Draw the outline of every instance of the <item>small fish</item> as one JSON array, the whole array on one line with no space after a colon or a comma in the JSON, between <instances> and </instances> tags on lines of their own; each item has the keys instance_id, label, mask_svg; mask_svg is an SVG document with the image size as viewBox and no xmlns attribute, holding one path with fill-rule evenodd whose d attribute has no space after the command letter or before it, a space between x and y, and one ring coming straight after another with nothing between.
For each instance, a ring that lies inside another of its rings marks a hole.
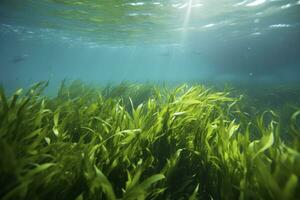
<instances>
[{"instance_id":1,"label":"small fish","mask_svg":"<svg viewBox=\"0 0 300 200\"><path fill-rule=\"evenodd\" d=\"M192 52L194 53L193 54L197 55L201 55L203 53L201 51L197 50Z\"/></svg>"},{"instance_id":2,"label":"small fish","mask_svg":"<svg viewBox=\"0 0 300 200\"><path fill-rule=\"evenodd\" d=\"M24 54L20 55L18 55L14 57L11 61L12 62L15 64L25 61L29 56L30 55Z\"/></svg>"}]
</instances>

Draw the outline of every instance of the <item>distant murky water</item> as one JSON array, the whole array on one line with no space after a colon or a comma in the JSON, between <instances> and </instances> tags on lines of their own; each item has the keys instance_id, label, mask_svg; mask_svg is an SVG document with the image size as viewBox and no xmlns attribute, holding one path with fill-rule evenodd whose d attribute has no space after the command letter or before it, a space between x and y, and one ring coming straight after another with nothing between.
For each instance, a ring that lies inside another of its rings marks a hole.
<instances>
[{"instance_id":1,"label":"distant murky water","mask_svg":"<svg viewBox=\"0 0 300 200\"><path fill-rule=\"evenodd\" d=\"M123 1L93 0L2 0L0 6L0 34L1 82L8 87L12 88L43 80L49 80L53 83L60 82L63 78L78 79L103 83L127 81L186 82L193 81L208 82L232 81L254 83L287 83L299 81L300 67L300 1L292 0L174 0L162 1L158 0L140 1L129 0Z\"/></svg>"}]
</instances>

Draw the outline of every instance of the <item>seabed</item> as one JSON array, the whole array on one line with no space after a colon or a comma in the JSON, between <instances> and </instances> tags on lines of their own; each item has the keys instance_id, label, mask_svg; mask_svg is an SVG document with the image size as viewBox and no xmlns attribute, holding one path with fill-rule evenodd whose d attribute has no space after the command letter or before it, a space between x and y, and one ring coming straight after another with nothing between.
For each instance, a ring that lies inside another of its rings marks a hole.
<instances>
[{"instance_id":1,"label":"seabed","mask_svg":"<svg viewBox=\"0 0 300 200\"><path fill-rule=\"evenodd\" d=\"M2 88L0 94L0 171L1 199L106 199L110 200L175 199L295 199L299 197L300 186L298 178L300 174L300 159L299 92L282 89L268 96L265 90L260 90L260 95L253 96L234 89L218 89L196 84L190 86L166 87L148 84L123 84L101 88L84 84L78 81L70 83L63 82L56 96L52 97L42 94L48 83L42 82L38 83L26 91L18 90L13 95L7 96ZM280 98L294 95L294 102L283 98L285 102L280 102Z\"/></svg>"}]
</instances>

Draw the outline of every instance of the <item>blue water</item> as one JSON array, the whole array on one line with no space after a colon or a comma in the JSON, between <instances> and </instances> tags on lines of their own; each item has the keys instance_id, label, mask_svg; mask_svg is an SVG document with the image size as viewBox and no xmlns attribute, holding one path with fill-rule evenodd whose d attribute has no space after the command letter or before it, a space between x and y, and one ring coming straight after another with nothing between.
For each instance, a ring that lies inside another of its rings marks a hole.
<instances>
[{"instance_id":1,"label":"blue water","mask_svg":"<svg viewBox=\"0 0 300 200\"><path fill-rule=\"evenodd\" d=\"M64 79L80 79L84 81L103 84L126 81L135 82L155 82L178 83L186 82L217 83L229 82L253 84L299 84L300 77L300 1L294 0L222 0L171 0L165 1L157 0L139 1L129 0L125 1L91 0L0 0L0 83L9 90L13 90L19 87L25 87L37 81L50 80L50 87L56 87Z\"/></svg>"}]
</instances>

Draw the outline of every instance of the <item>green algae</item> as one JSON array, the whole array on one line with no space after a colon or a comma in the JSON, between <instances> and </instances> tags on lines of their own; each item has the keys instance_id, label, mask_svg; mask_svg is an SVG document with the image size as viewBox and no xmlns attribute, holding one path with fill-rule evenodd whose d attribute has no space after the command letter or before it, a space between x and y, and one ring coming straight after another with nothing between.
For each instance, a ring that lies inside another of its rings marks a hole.
<instances>
[{"instance_id":1,"label":"green algae","mask_svg":"<svg viewBox=\"0 0 300 200\"><path fill-rule=\"evenodd\" d=\"M6 96L3 89L0 90L0 183L0 198L5 199L175 199L297 199L297 191L299 191L300 160L299 127L299 109L295 109L287 122L280 121L280 114L268 108L247 113L241 109L248 107L243 98L232 95L230 91L218 91L198 85L190 87L185 85L175 88L164 88L148 85L123 84L102 89L87 86L77 81L69 85L63 82L57 96L53 98L41 95L47 84L43 82L36 84L25 93L21 89L10 97ZM292 137L287 141L281 135L284 126Z\"/></svg>"}]
</instances>

